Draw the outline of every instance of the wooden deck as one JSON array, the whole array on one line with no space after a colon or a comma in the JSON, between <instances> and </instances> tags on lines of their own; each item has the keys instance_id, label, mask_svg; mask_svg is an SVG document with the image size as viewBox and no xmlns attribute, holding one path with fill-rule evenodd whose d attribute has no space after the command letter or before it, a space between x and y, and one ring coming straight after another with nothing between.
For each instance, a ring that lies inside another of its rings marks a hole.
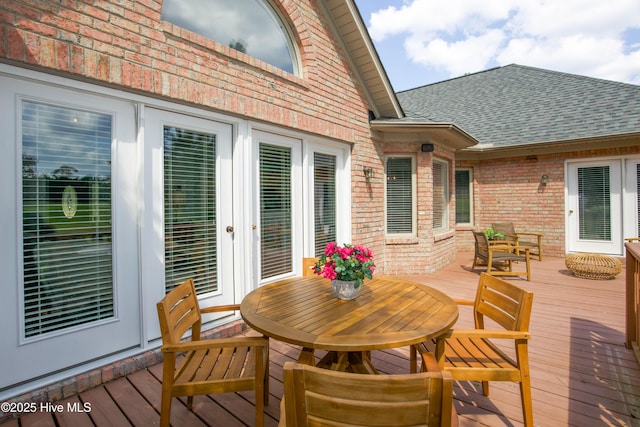
<instances>
[{"instance_id":1,"label":"wooden deck","mask_svg":"<svg viewBox=\"0 0 640 427\"><path fill-rule=\"evenodd\" d=\"M574 278L567 270L562 259L547 259L542 262L532 260L532 282L519 278L508 279L535 293L532 318L530 351L535 426L640 426L640 369L631 350L624 348L624 272L612 281L600 281ZM141 426L158 425L159 419L161 366L156 365L56 404L63 405L60 414L42 411L9 421L6 426L121 426L128 425ZM483 397L478 383L458 382L454 390L455 403L461 426L522 426L518 386L512 383L491 383L491 397ZM254 418L252 393L195 397L194 413L187 410L182 399L173 401L172 424L178 426L252 426ZM456 298L473 298L479 271L470 272L471 254L461 254L455 264L433 275L406 277L433 286ZM272 339L270 362L271 376L271 396L265 419L267 427L276 427L279 415L279 403L282 392L282 364L296 358L299 349ZM374 364L384 373L408 372L408 348L374 352ZM470 326L472 321L467 311L461 311L460 326ZM69 410L86 404L90 405L90 413L73 413Z\"/></svg>"}]
</instances>

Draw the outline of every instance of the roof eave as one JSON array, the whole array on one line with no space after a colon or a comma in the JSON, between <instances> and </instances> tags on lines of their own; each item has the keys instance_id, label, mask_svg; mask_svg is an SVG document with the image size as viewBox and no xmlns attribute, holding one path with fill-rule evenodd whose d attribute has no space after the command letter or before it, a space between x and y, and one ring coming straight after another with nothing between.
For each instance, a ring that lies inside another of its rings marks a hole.
<instances>
[{"instance_id":1,"label":"roof eave","mask_svg":"<svg viewBox=\"0 0 640 427\"><path fill-rule=\"evenodd\" d=\"M404 113L391 84L356 5L353 0L327 0L318 2L329 18L334 31L348 56L349 63L362 87L370 107L376 117L384 117L399 118L404 117ZM365 73L368 68L371 72Z\"/></svg>"},{"instance_id":2,"label":"roof eave","mask_svg":"<svg viewBox=\"0 0 640 427\"><path fill-rule=\"evenodd\" d=\"M429 142L450 148L457 151L472 147L479 142L469 134L459 127L452 123L422 122L405 122L390 120L375 120L371 122L371 127L373 131L383 134L384 140L391 139L398 141L417 142L415 141Z\"/></svg>"},{"instance_id":3,"label":"roof eave","mask_svg":"<svg viewBox=\"0 0 640 427\"><path fill-rule=\"evenodd\" d=\"M507 147L497 147L484 145L479 145L462 150L457 153L456 158L460 160L485 160L537 155L553 154L587 150L597 150L633 146L638 146L640 139L640 132L631 132L633 133L614 134L567 140L557 141L542 141Z\"/></svg>"}]
</instances>

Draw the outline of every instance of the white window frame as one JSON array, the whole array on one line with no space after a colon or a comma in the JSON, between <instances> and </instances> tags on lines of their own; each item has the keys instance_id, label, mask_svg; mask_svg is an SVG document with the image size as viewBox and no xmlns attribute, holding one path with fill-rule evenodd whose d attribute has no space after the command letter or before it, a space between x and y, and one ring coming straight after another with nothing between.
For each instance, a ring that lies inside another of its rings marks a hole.
<instances>
[{"instance_id":1,"label":"white window frame","mask_svg":"<svg viewBox=\"0 0 640 427\"><path fill-rule=\"evenodd\" d=\"M415 237L417 228L417 201L416 180L417 182L416 173L416 155L398 154L397 155L389 154L385 158L385 175L384 198L385 222L385 236L388 238L400 238ZM388 211L389 211L387 203L388 187L387 183L390 178L387 169L387 163L390 158L406 158L411 159L411 195L412 223L411 232L405 233L397 233L389 232L388 223Z\"/></svg>"},{"instance_id":2,"label":"white window frame","mask_svg":"<svg viewBox=\"0 0 640 427\"><path fill-rule=\"evenodd\" d=\"M306 173L305 210L306 208L304 230L310 230L305 236L304 257L314 257L315 246L314 189L314 153L336 156L336 183L351 182L350 159L350 147L342 144L314 140L305 142L304 169ZM339 186L336 190L336 240L343 243L351 242L351 186Z\"/></svg>"},{"instance_id":3,"label":"white window frame","mask_svg":"<svg viewBox=\"0 0 640 427\"><path fill-rule=\"evenodd\" d=\"M464 222L458 223L456 218L456 226L460 225L465 226L469 226L473 225L474 221L474 187L473 168L463 167L465 168L456 168L454 174L459 171L465 171L469 174L467 183L468 187L469 195L469 222ZM454 182L455 187L457 188L457 182ZM457 199L457 192L456 194L456 201ZM457 212L457 205L456 207L456 214ZM454 177L455 180L455 174Z\"/></svg>"},{"instance_id":4,"label":"white window frame","mask_svg":"<svg viewBox=\"0 0 640 427\"><path fill-rule=\"evenodd\" d=\"M449 184L449 171L450 169L448 161L434 158L432 163L434 167L432 167L433 177L433 186L435 186L436 176L435 165L439 164L443 166L443 177L444 197L444 208L442 214L442 225L438 227L435 224L435 210L436 206L435 201L436 196L435 191L432 191L434 217L433 226L433 232L444 232L449 230L450 222L449 216L450 212L449 203L450 203Z\"/></svg>"}]
</instances>

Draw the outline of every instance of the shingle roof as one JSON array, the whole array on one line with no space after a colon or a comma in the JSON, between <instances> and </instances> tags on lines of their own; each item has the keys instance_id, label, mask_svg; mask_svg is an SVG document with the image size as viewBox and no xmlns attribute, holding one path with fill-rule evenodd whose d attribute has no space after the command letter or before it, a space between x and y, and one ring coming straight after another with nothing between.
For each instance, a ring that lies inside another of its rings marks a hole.
<instances>
[{"instance_id":1,"label":"shingle roof","mask_svg":"<svg viewBox=\"0 0 640 427\"><path fill-rule=\"evenodd\" d=\"M499 148L527 144L563 141L640 132L640 86L518 65L508 65L401 92L397 94L407 118L420 118L437 122L453 122L478 140L480 144L474 148Z\"/></svg>"}]
</instances>

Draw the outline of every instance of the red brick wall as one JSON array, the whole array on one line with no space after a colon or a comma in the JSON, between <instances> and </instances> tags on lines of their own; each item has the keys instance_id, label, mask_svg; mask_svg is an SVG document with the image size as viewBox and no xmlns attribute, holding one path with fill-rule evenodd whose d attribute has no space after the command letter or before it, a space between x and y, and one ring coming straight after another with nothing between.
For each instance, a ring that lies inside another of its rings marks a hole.
<instances>
[{"instance_id":1,"label":"red brick wall","mask_svg":"<svg viewBox=\"0 0 640 427\"><path fill-rule=\"evenodd\" d=\"M0 57L124 88L188 103L351 142L368 139L368 107L356 84L340 46L328 30L324 16L312 0L278 0L274 2L288 19L301 55L303 77L293 76L261 61L221 44L161 20L161 2L151 0L110 2L76 1L49 2L4 0L0 6L0 29L3 42L0 46Z\"/></svg>"},{"instance_id":2,"label":"red brick wall","mask_svg":"<svg viewBox=\"0 0 640 427\"><path fill-rule=\"evenodd\" d=\"M568 153L478 161L457 161L456 167L472 167L474 180L474 229L483 230L490 227L492 222L512 221L517 231L526 231L544 233L543 246L545 256L564 256L566 247L565 238L565 161L571 159L584 159L633 154L637 154L640 150L638 146L624 148L580 151ZM473 251L473 237L468 227L458 227L457 232L457 250ZM541 184L541 175L548 175L550 181L545 185Z\"/></svg>"}]
</instances>

